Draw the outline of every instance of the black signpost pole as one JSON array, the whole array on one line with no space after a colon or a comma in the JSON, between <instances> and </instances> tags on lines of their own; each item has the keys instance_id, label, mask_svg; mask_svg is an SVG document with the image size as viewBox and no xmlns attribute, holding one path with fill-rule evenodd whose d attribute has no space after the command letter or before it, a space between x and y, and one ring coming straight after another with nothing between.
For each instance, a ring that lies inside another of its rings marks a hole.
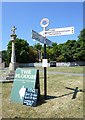
<instances>
[{"instance_id":1,"label":"black signpost pole","mask_svg":"<svg viewBox=\"0 0 85 120\"><path fill-rule=\"evenodd\" d=\"M46 73L46 67L44 67L44 97L46 100L47 92L47 86ZM44 44L44 59L46 59L46 44Z\"/></svg>"},{"instance_id":2,"label":"black signpost pole","mask_svg":"<svg viewBox=\"0 0 85 120\"><path fill-rule=\"evenodd\" d=\"M49 41L48 39L46 39L46 35L45 32L46 32L46 28L49 25L49 20L47 18L44 18L40 21L40 24L43 27L43 31L42 32L44 33L43 36L39 34L37 34L37 37L36 36L37 40L41 41L42 43L44 43L44 58L45 60L43 61L43 64L44 64L43 67L44 67L44 99L46 99L47 96L47 81L46 78L47 76L46 75L47 60L46 60L46 44L47 44L47 42L50 43L51 41ZM34 36L33 38L35 38ZM43 42L42 42L43 39ZM39 36L41 36L39 37ZM43 37L43 36L45 36ZM35 33L35 32L34 32ZM41 38L41 39L40 39Z\"/></svg>"}]
</instances>

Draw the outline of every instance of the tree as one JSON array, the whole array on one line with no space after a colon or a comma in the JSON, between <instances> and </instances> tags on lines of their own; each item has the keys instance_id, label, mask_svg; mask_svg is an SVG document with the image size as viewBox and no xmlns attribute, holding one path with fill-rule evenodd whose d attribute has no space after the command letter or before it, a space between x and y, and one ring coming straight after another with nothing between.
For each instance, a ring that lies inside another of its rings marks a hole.
<instances>
[{"instance_id":1,"label":"tree","mask_svg":"<svg viewBox=\"0 0 85 120\"><path fill-rule=\"evenodd\" d=\"M42 48L42 45L39 44L41 43L38 43L34 45L34 49L39 50L43 49Z\"/></svg>"},{"instance_id":2,"label":"tree","mask_svg":"<svg viewBox=\"0 0 85 120\"><path fill-rule=\"evenodd\" d=\"M10 65L9 64L8 59L7 50L3 50L2 53L2 61L6 63L6 66Z\"/></svg>"},{"instance_id":3,"label":"tree","mask_svg":"<svg viewBox=\"0 0 85 120\"><path fill-rule=\"evenodd\" d=\"M26 40L17 38L15 42L15 50L16 58L16 62L21 63L27 63L36 61L36 57L35 56L33 52L35 52L31 49L30 49L29 45ZM8 56L8 60L10 63L12 49L12 44L11 40L8 44L7 51ZM32 55L29 53L32 52ZM31 56L31 61L30 59ZM33 58L35 57L35 59Z\"/></svg>"},{"instance_id":4,"label":"tree","mask_svg":"<svg viewBox=\"0 0 85 120\"><path fill-rule=\"evenodd\" d=\"M39 62L38 61L38 60L37 53L38 55L37 51L38 50L36 50L31 46L29 46L29 63Z\"/></svg>"},{"instance_id":5,"label":"tree","mask_svg":"<svg viewBox=\"0 0 85 120\"><path fill-rule=\"evenodd\" d=\"M53 43L52 46L53 47L48 46L46 47L47 55L47 59L50 61L66 62L81 61L85 61L85 29L83 29L82 31L81 29L79 36L78 35L78 40L69 40L66 42L62 44ZM20 63L38 62L38 56L39 58L38 51L39 53L38 49L39 50L42 52L42 56L44 56L44 47L41 46L43 45L38 44L40 43L34 45L33 47L28 44L26 40L21 39L17 38L15 42L15 47L16 61ZM8 44L7 51L3 51L2 53L3 59L3 61L5 61L8 65L11 59L12 46L12 42L10 41Z\"/></svg>"},{"instance_id":6,"label":"tree","mask_svg":"<svg viewBox=\"0 0 85 120\"><path fill-rule=\"evenodd\" d=\"M79 47L76 48L75 57L76 57L78 61L85 61L85 29L84 29L80 31L80 35L78 36L77 45Z\"/></svg>"},{"instance_id":7,"label":"tree","mask_svg":"<svg viewBox=\"0 0 85 120\"><path fill-rule=\"evenodd\" d=\"M53 43L51 48L49 45L47 48L47 59L50 61L56 61L57 57L59 56L58 47L57 43Z\"/></svg>"},{"instance_id":8,"label":"tree","mask_svg":"<svg viewBox=\"0 0 85 120\"><path fill-rule=\"evenodd\" d=\"M75 50L76 40L68 40L67 42L62 45L61 50L61 55L59 56L59 60L66 62L73 62L74 60L73 56L75 52Z\"/></svg>"},{"instance_id":9,"label":"tree","mask_svg":"<svg viewBox=\"0 0 85 120\"><path fill-rule=\"evenodd\" d=\"M53 61L54 59L53 58L53 53L54 55L53 50L53 48L51 48L47 47L46 50L47 57L48 61Z\"/></svg>"},{"instance_id":10,"label":"tree","mask_svg":"<svg viewBox=\"0 0 85 120\"><path fill-rule=\"evenodd\" d=\"M43 52L43 48L41 44L39 43L35 44L33 47L37 52L37 61L39 62L40 62L42 58ZM40 60L40 61L39 61L39 60Z\"/></svg>"},{"instance_id":11,"label":"tree","mask_svg":"<svg viewBox=\"0 0 85 120\"><path fill-rule=\"evenodd\" d=\"M58 47L58 52L59 56L57 58L57 62L65 61L64 60L64 56L62 54L62 50L63 44L59 44Z\"/></svg>"}]
</instances>

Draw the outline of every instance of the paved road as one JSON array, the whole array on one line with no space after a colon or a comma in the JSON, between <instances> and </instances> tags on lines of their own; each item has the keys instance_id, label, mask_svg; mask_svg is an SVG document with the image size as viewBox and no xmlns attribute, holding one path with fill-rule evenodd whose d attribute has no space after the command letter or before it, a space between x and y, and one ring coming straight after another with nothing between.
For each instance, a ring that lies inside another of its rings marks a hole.
<instances>
[{"instance_id":1,"label":"paved road","mask_svg":"<svg viewBox=\"0 0 85 120\"><path fill-rule=\"evenodd\" d=\"M53 75L60 74L68 75L77 76L83 76L81 77L85 76L85 74L77 73L73 73L63 72L51 71L47 71L48 74L55 74ZM3 82L8 81L9 82L10 81L14 81L12 80L6 80L6 77L8 73L8 68L3 69L5 70L0 70L0 73L3 75L0 75L0 82L5 81ZM40 70L40 72L43 72L43 70Z\"/></svg>"}]
</instances>

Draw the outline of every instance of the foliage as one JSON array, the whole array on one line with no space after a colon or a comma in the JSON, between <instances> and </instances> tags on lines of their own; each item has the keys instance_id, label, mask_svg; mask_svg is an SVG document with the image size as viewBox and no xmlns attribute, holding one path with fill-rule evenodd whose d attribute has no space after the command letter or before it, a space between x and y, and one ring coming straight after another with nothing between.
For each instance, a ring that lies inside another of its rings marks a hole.
<instances>
[{"instance_id":1,"label":"foliage","mask_svg":"<svg viewBox=\"0 0 85 120\"><path fill-rule=\"evenodd\" d=\"M16 61L20 63L24 63L35 62L36 60L36 52L32 50L30 46L29 45L26 40L20 39L17 38L15 42L15 51L16 57ZM12 43L11 40L8 44L7 52L8 56L8 60L10 63L11 55L12 47Z\"/></svg>"},{"instance_id":2,"label":"foliage","mask_svg":"<svg viewBox=\"0 0 85 120\"><path fill-rule=\"evenodd\" d=\"M2 61L6 63L6 66L8 66L8 58L7 60L8 57L7 52L8 51L4 50L2 52Z\"/></svg>"},{"instance_id":3,"label":"foliage","mask_svg":"<svg viewBox=\"0 0 85 120\"><path fill-rule=\"evenodd\" d=\"M34 45L34 49L39 50L43 49L42 48L42 45L39 44L41 43L38 43Z\"/></svg>"},{"instance_id":4,"label":"foliage","mask_svg":"<svg viewBox=\"0 0 85 120\"><path fill-rule=\"evenodd\" d=\"M57 45L57 43L54 43L52 46L52 48L47 48L47 58L50 60L56 60L58 62L68 62L81 61L85 61L85 29L83 29L80 33L79 37L78 35L78 40L68 40L66 43Z\"/></svg>"},{"instance_id":5,"label":"foliage","mask_svg":"<svg viewBox=\"0 0 85 120\"><path fill-rule=\"evenodd\" d=\"M74 61L73 57L75 50L75 48L76 40L68 40L67 42L62 45L61 49L61 53L59 57L61 60L62 61L69 62L67 61L73 62Z\"/></svg>"},{"instance_id":6,"label":"foliage","mask_svg":"<svg viewBox=\"0 0 85 120\"><path fill-rule=\"evenodd\" d=\"M52 46L53 47L48 46L46 47L47 55L47 59L50 61L65 62L83 61L85 61L85 29L83 29L82 31L81 29L79 36L78 35L78 40L67 40L67 42L58 45L57 43L53 43ZM33 46L29 46L29 45L26 40L21 39L17 38L15 42L15 47L16 61L20 63L38 62L39 56L39 51L42 52L42 59L44 55L44 47L39 43L38 43ZM9 63L11 59L12 43L13 42L9 41L7 49L7 51L2 51L3 61L7 62L6 63L6 64L10 64Z\"/></svg>"},{"instance_id":7,"label":"foliage","mask_svg":"<svg viewBox=\"0 0 85 120\"><path fill-rule=\"evenodd\" d=\"M80 33L80 35L78 36L77 47L78 45L76 52L78 62L79 61L85 61L85 29L83 29Z\"/></svg>"}]
</instances>

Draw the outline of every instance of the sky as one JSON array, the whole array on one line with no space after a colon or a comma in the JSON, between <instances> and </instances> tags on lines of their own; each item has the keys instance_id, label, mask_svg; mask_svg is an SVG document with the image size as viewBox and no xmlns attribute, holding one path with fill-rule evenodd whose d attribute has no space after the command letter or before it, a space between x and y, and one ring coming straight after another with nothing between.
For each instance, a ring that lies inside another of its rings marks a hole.
<instances>
[{"instance_id":1,"label":"sky","mask_svg":"<svg viewBox=\"0 0 85 120\"><path fill-rule=\"evenodd\" d=\"M2 38L2 50L6 50L7 49L7 45L10 40L11 30L12 26L16 26L17 30L16 31L17 37L23 39L27 40L28 44L33 46L34 45L40 42L35 41L31 38L32 32L30 31L34 30L39 33L39 31L40 33L43 29L40 24L41 19L44 18L48 18L50 22L50 23L47 28L47 29L54 28L61 28L74 26L74 34L70 35L60 36L54 36L46 37L53 42L57 42L58 44L63 43L64 43L68 40L77 40L81 30L83 29L83 2L2 2ZM1 3L0 5L1 7Z\"/></svg>"}]
</instances>

